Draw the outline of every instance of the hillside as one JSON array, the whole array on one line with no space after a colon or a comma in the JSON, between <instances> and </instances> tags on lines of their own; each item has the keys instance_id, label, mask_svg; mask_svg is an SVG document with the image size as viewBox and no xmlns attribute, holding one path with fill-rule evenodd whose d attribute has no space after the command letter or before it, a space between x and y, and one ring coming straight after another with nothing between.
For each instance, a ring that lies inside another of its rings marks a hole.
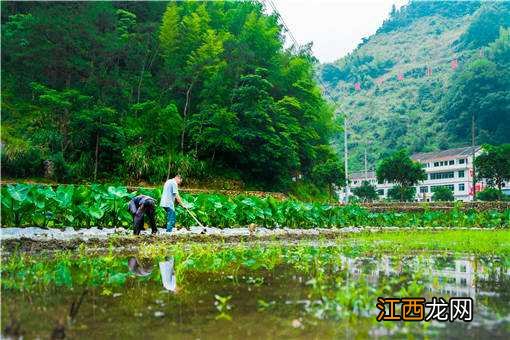
<instances>
[{"instance_id":1,"label":"hillside","mask_svg":"<svg viewBox=\"0 0 510 340\"><path fill-rule=\"evenodd\" d=\"M510 4L483 4L476 2L413 2L398 11L391 11L390 16L374 35L365 39L352 53L334 63L321 65L319 75L341 104L341 111L347 115L349 124L350 168L355 171L364 167L364 152L366 147L369 167L373 167L378 159L397 149L405 147L412 151L428 151L470 144L470 111L481 111L480 102L485 103L485 109L476 118L478 143L496 143L509 142L510 117L510 86L508 82L501 83L502 71L508 72L508 54L496 52L492 42L498 38L501 27L508 27L510 23ZM488 87L486 95L477 102L469 102L469 87L477 91L482 87ZM473 72L474 66L496 72L482 79L482 85L476 83L473 76L484 72ZM488 103L486 99L499 93L498 102ZM458 67L452 66L456 59ZM486 107L494 108L493 112Z\"/></svg>"}]
</instances>

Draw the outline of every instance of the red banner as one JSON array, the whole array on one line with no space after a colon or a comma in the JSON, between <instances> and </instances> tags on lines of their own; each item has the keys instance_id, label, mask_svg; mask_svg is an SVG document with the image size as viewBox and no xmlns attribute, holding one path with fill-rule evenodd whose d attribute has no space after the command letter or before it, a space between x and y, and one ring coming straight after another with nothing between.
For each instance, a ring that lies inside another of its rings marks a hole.
<instances>
[{"instance_id":1,"label":"red banner","mask_svg":"<svg viewBox=\"0 0 510 340\"><path fill-rule=\"evenodd\" d=\"M458 67L458 63L457 59L455 59L451 61L451 66L452 70L456 70Z\"/></svg>"}]
</instances>

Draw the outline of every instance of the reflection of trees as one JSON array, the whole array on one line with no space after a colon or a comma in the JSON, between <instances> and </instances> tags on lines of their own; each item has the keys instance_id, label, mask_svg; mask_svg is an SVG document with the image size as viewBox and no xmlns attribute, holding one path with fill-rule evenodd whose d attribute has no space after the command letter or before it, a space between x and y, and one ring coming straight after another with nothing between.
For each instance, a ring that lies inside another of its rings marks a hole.
<instances>
[{"instance_id":1,"label":"reflection of trees","mask_svg":"<svg viewBox=\"0 0 510 340\"><path fill-rule=\"evenodd\" d=\"M503 256L501 257L489 257L485 256L477 258L477 261L483 269L479 270L485 275L478 275L476 281L477 291L479 295L477 302L497 314L504 316L510 314L510 280L509 269L510 257Z\"/></svg>"},{"instance_id":2,"label":"reflection of trees","mask_svg":"<svg viewBox=\"0 0 510 340\"><path fill-rule=\"evenodd\" d=\"M454 270L455 268L455 257L453 256L439 256L434 258L433 265L434 269L438 270L442 270L449 269Z\"/></svg>"}]
</instances>

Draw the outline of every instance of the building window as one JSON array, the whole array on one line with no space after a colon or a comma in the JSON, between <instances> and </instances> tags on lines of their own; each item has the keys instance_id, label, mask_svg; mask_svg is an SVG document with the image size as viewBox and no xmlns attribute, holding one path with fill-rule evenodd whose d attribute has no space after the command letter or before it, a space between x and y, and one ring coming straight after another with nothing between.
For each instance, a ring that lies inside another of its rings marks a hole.
<instances>
[{"instance_id":1,"label":"building window","mask_svg":"<svg viewBox=\"0 0 510 340\"><path fill-rule=\"evenodd\" d=\"M465 163L465 159L459 159L458 162L460 164L464 164Z\"/></svg>"},{"instance_id":2,"label":"building window","mask_svg":"<svg viewBox=\"0 0 510 340\"><path fill-rule=\"evenodd\" d=\"M428 186L421 186L420 189L420 193L427 193L428 191Z\"/></svg>"},{"instance_id":3,"label":"building window","mask_svg":"<svg viewBox=\"0 0 510 340\"><path fill-rule=\"evenodd\" d=\"M460 183L458 186L459 191L465 191L465 185L464 183Z\"/></svg>"},{"instance_id":4,"label":"building window","mask_svg":"<svg viewBox=\"0 0 510 340\"><path fill-rule=\"evenodd\" d=\"M356 180L355 179L353 183L356 184L357 184L358 181Z\"/></svg>"},{"instance_id":5,"label":"building window","mask_svg":"<svg viewBox=\"0 0 510 340\"><path fill-rule=\"evenodd\" d=\"M439 162L434 162L434 167L438 167L439 166Z\"/></svg>"},{"instance_id":6,"label":"building window","mask_svg":"<svg viewBox=\"0 0 510 340\"><path fill-rule=\"evenodd\" d=\"M450 160L449 163L449 165L454 165L454 160Z\"/></svg>"},{"instance_id":7,"label":"building window","mask_svg":"<svg viewBox=\"0 0 510 340\"><path fill-rule=\"evenodd\" d=\"M442 172L438 173L431 173L430 175L430 179L433 180L441 179L454 178L454 172Z\"/></svg>"},{"instance_id":8,"label":"building window","mask_svg":"<svg viewBox=\"0 0 510 340\"><path fill-rule=\"evenodd\" d=\"M452 191L454 191L454 185L437 185L435 186L431 186L431 191L432 193L435 192L436 189L440 187L445 187Z\"/></svg>"},{"instance_id":9,"label":"building window","mask_svg":"<svg viewBox=\"0 0 510 340\"><path fill-rule=\"evenodd\" d=\"M458 171L458 176L459 178L463 178L465 175L464 170L460 170L462 171Z\"/></svg>"},{"instance_id":10,"label":"building window","mask_svg":"<svg viewBox=\"0 0 510 340\"><path fill-rule=\"evenodd\" d=\"M378 189L377 192L379 196L384 196L384 189Z\"/></svg>"}]
</instances>

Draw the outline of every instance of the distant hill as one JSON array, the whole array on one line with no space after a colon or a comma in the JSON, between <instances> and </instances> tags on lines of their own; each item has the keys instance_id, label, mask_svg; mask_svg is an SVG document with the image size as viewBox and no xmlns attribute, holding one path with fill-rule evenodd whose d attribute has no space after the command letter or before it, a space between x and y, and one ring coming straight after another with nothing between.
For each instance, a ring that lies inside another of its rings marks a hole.
<instances>
[{"instance_id":1,"label":"distant hill","mask_svg":"<svg viewBox=\"0 0 510 340\"><path fill-rule=\"evenodd\" d=\"M477 143L501 143L510 141L510 81L502 80L505 75L509 76L510 59L508 38L500 38L504 32L501 28L510 26L510 3L492 3L441 1L434 2L414 1L398 10L393 9L389 17L373 36L366 38L352 53L333 63L320 65L318 74L341 104L341 109L349 118L351 134L349 138L351 170L363 169L364 152L366 147L369 167L373 167L378 159L397 149L404 147L413 152L429 151L470 144L471 111L476 111ZM339 136L338 143L340 149L343 136ZM492 43L499 38L499 44ZM354 88L359 82L359 89Z\"/></svg>"}]
</instances>

